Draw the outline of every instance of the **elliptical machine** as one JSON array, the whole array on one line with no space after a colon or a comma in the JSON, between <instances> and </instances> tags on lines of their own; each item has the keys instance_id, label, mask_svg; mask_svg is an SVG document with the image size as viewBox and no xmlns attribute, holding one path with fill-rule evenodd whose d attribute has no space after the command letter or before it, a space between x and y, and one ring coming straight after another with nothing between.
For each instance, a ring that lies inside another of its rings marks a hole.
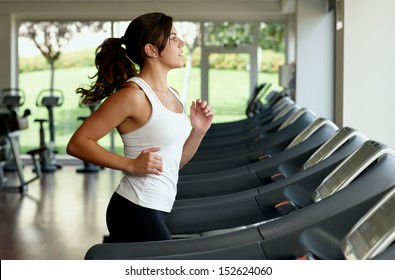
<instances>
[{"instance_id":1,"label":"elliptical machine","mask_svg":"<svg viewBox=\"0 0 395 280\"><path fill-rule=\"evenodd\" d=\"M1 121L0 136L0 159L3 163L2 166L4 171L16 171L17 168L9 139L10 130L16 126L14 120L12 124L8 122L15 119L17 115L17 111L24 103L25 99L25 95L24 91L18 88L7 88L2 90L0 98L0 117Z\"/></svg>"},{"instance_id":2,"label":"elliptical machine","mask_svg":"<svg viewBox=\"0 0 395 280\"><path fill-rule=\"evenodd\" d=\"M60 107L63 103L64 99L64 95L62 91L57 89L44 89L37 95L36 104L37 107L46 107L48 111L48 119L35 119L34 121L39 123L39 139L40 147L47 147L40 155L40 163L42 172L53 172L62 167L62 165L56 161L56 156L57 151L55 147L55 133L54 116L53 111L55 107ZM49 132L50 137L48 143L46 142L45 137L44 122L48 122Z\"/></svg>"},{"instance_id":3,"label":"elliptical machine","mask_svg":"<svg viewBox=\"0 0 395 280\"><path fill-rule=\"evenodd\" d=\"M18 108L23 105L25 100L25 95L24 91L18 88L8 88L2 90L0 98L0 131L2 152L1 157L0 180L0 190L13 190L17 189L21 194L27 191L27 185L31 182L41 177L41 171L37 156L46 148L40 148L26 152L32 157L32 162L36 171L36 175L32 178L26 181L24 177L22 160L21 159L18 140L20 130L28 129L28 122L27 118L31 113L29 109L25 109L23 116L18 115ZM5 176L4 171L16 171L19 179L19 184L12 186L7 183L7 179Z\"/></svg>"},{"instance_id":4,"label":"elliptical machine","mask_svg":"<svg viewBox=\"0 0 395 280\"><path fill-rule=\"evenodd\" d=\"M84 161L83 163L83 167L77 168L76 172L77 171L79 173L94 173L100 171L101 167L91 163ZM88 105L84 105L80 103L80 107L88 107L90 111L90 114L92 114L97 108L100 104L100 102L98 101L96 102ZM78 117L78 120L84 121L87 117L88 116L82 116Z\"/></svg>"}]
</instances>

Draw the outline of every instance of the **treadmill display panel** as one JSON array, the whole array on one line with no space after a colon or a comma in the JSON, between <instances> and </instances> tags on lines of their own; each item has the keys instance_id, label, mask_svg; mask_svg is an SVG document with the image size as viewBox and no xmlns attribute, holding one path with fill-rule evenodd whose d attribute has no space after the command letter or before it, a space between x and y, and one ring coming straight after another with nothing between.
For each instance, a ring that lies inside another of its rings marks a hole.
<instances>
[{"instance_id":1,"label":"treadmill display panel","mask_svg":"<svg viewBox=\"0 0 395 280\"><path fill-rule=\"evenodd\" d=\"M349 233L343 241L342 248L347 259L367 259L372 258L389 246L395 239L395 188L385 196L369 211L360 220Z\"/></svg>"}]
</instances>

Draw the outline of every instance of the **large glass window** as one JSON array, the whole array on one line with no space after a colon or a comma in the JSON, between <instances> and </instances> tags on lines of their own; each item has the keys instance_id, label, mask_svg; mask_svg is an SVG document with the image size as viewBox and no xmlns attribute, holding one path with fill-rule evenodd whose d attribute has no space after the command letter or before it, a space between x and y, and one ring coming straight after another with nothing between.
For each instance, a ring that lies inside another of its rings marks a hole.
<instances>
[{"instance_id":1,"label":"large glass window","mask_svg":"<svg viewBox=\"0 0 395 280\"><path fill-rule=\"evenodd\" d=\"M269 82L273 84L273 89L281 89L278 85L278 67L284 63L284 25L275 23L191 22L174 22L179 35L187 42L184 48L185 60L185 67L171 71L169 75L169 84L178 90L188 111L191 102L203 95L201 81L203 43L204 47L217 48L208 55L209 73L209 98L216 112L215 122L220 122L243 118L250 90L251 63L249 54L239 50L254 44L258 45L258 83ZM88 78L97 73L94 64L95 50L106 37L121 37L130 22L123 21L95 23L73 22L69 23L69 32L59 27L58 32L64 38L58 42L50 42L53 49L40 49L36 46L42 43L45 36L41 35L34 40L26 35L27 30L35 24L43 24L53 28L57 22L21 23L19 37L19 87L25 91L25 101L19 110L30 109L32 113L29 119L29 128L21 132L20 143L22 153L39 146L39 124L33 120L48 118L48 109L41 105L38 99L39 93L52 87L63 94L63 102L61 106L54 107L55 143L59 154L65 154L65 147L71 135L82 122L81 117L89 116L90 108L79 106L79 96L74 92L78 87L93 82ZM104 138L101 143L107 147L114 147L117 152L122 153L119 136L115 133ZM48 59L50 53L55 58L55 43L59 43L59 53L54 63L54 76L51 75L51 66ZM46 124L46 140L49 141L49 130ZM37 28L42 30L43 26Z\"/></svg>"},{"instance_id":2,"label":"large glass window","mask_svg":"<svg viewBox=\"0 0 395 280\"><path fill-rule=\"evenodd\" d=\"M102 22L98 30L90 29L91 23L77 23L73 22L63 23L56 28L58 22L22 22L20 26L19 47L19 87L26 93L25 102L21 109L31 109L31 114L29 118L29 128L21 131L20 144L22 152L39 147L39 124L35 119L49 119L49 111L41 102L43 96L51 95L50 87L54 89L54 94L61 94L63 101L60 106L53 107L53 115L55 135L55 145L58 149L59 154L65 154L65 147L71 135L82 121L78 118L91 114L89 108L79 106L79 97L75 91L78 86L91 83L88 77L95 75L94 58L96 47L106 38L111 36L111 22ZM44 122L46 143L50 141L50 134L48 122ZM54 60L54 69L52 78L51 66L48 60ZM66 37L62 42L55 42L56 38L62 36ZM78 31L74 28L77 24L83 27ZM66 25L70 25L70 31L65 31ZM29 31L32 34L36 31L37 35L28 35ZM51 79L53 79L53 84L51 87Z\"/></svg>"}]
</instances>

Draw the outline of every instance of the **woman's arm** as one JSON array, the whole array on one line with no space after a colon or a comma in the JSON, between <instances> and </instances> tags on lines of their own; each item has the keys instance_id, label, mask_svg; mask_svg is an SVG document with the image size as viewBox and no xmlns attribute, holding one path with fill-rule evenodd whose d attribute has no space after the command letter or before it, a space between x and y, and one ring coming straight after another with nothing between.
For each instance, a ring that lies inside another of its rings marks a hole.
<instances>
[{"instance_id":1,"label":"woman's arm","mask_svg":"<svg viewBox=\"0 0 395 280\"><path fill-rule=\"evenodd\" d=\"M145 112L150 112L146 101L140 97L136 91L129 88L120 90L109 97L102 104L92 115L88 117L76 131L71 138L67 146L67 153L82 160L101 166L132 173L137 175L152 174L161 174L162 168L162 160L160 156L156 154L159 148L152 148L144 150L135 160L127 157L110 152L97 143L99 140L106 135L113 129L127 126L131 128L138 127L139 123L134 120L139 119L139 112L143 112L141 108L145 108ZM134 112L132 116L130 112Z\"/></svg>"},{"instance_id":2,"label":"woman's arm","mask_svg":"<svg viewBox=\"0 0 395 280\"><path fill-rule=\"evenodd\" d=\"M181 168L192 159L208 129L210 128L213 118L214 114L211 109L210 105L205 101L199 99L192 103L190 110L190 116L191 120L192 128L191 132L184 145L183 150L182 156L180 164L180 168Z\"/></svg>"}]
</instances>

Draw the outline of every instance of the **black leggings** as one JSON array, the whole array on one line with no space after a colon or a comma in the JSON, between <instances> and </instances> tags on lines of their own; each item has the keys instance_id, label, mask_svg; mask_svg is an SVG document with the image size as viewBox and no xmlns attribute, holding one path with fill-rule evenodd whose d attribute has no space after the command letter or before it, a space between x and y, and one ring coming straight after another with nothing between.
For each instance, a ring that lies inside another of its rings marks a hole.
<instances>
[{"instance_id":1,"label":"black leggings","mask_svg":"<svg viewBox=\"0 0 395 280\"><path fill-rule=\"evenodd\" d=\"M171 239L171 235L165 223L166 219L167 213L160 211L147 208L137 205L131 202L115 192L112 196L107 209L106 218L109 235L107 242L115 243L120 242L133 242L148 241L169 240Z\"/></svg>"}]
</instances>

